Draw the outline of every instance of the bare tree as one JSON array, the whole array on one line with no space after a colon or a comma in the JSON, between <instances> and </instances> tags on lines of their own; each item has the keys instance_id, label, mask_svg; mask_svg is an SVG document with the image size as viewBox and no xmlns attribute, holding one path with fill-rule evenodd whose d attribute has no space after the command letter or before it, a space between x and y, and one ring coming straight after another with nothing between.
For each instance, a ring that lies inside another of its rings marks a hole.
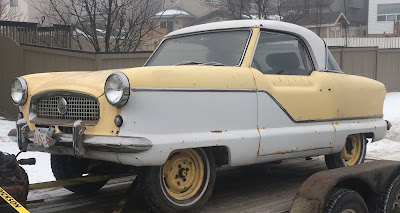
<instances>
[{"instance_id":1,"label":"bare tree","mask_svg":"<svg viewBox=\"0 0 400 213\"><path fill-rule=\"evenodd\" d=\"M0 0L0 20L5 21L18 21L22 18L22 14L18 7L14 8L11 8L10 5L10 1L8 0Z\"/></svg>"},{"instance_id":2,"label":"bare tree","mask_svg":"<svg viewBox=\"0 0 400 213\"><path fill-rule=\"evenodd\" d=\"M88 43L95 52L135 51L149 34L156 29L157 20L153 18L156 13L160 9L161 5L159 1L151 0L34 0L34 7L44 15L51 23L56 24L71 25L75 28L74 39L81 49L84 43Z\"/></svg>"},{"instance_id":3,"label":"bare tree","mask_svg":"<svg viewBox=\"0 0 400 213\"><path fill-rule=\"evenodd\" d=\"M235 19L239 20L240 19L251 19L255 18L262 19L267 19L271 15L275 15L276 13L275 14L276 8L274 3L273 5L273 0L221 0L218 4L217 6L219 6L221 10L226 10L230 12L234 18Z\"/></svg>"},{"instance_id":4,"label":"bare tree","mask_svg":"<svg viewBox=\"0 0 400 213\"><path fill-rule=\"evenodd\" d=\"M339 2L343 10L344 14L347 19L348 16L348 10L350 5L348 4L350 4L350 0L342 0ZM345 46L349 45L348 44L349 30L349 26L347 25L345 25Z\"/></svg>"}]
</instances>

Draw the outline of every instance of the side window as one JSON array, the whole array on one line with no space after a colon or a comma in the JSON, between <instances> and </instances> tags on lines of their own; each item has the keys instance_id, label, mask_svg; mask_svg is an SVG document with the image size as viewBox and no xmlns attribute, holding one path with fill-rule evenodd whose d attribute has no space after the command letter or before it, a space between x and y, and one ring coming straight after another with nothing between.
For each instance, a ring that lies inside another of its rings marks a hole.
<instances>
[{"instance_id":1,"label":"side window","mask_svg":"<svg viewBox=\"0 0 400 213\"><path fill-rule=\"evenodd\" d=\"M305 46L302 41L293 36L288 35L279 33L268 32L262 31L258 42L251 66L266 74L295 75L310 75L313 70L312 64Z\"/></svg>"},{"instance_id":2,"label":"side window","mask_svg":"<svg viewBox=\"0 0 400 213\"><path fill-rule=\"evenodd\" d=\"M327 50L327 57L328 55L327 60L328 58L327 65L327 70L330 71L337 71L341 72L341 69L334 58L330 50L328 48Z\"/></svg>"}]
</instances>

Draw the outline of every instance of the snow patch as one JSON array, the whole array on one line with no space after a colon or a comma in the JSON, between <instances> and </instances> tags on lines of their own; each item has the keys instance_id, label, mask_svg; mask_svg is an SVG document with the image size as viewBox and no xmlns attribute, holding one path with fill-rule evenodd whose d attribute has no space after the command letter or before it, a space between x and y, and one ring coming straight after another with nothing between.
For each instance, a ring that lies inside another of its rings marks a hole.
<instances>
[{"instance_id":1,"label":"snow patch","mask_svg":"<svg viewBox=\"0 0 400 213\"><path fill-rule=\"evenodd\" d=\"M27 152L25 153L21 153L18 157L18 159L25 158L36 158L36 165L23 165L22 167L24 168L28 175L30 183L36 183L50 181L54 181L55 179L51 170L50 161L50 154L46 153L36 152ZM0 151L16 155L19 151L17 143L10 141L7 135L10 130L15 128L15 121L9 121L4 119L0 117Z\"/></svg>"},{"instance_id":2,"label":"snow patch","mask_svg":"<svg viewBox=\"0 0 400 213\"><path fill-rule=\"evenodd\" d=\"M156 16L171 16L184 15L188 15L190 14L186 12L181 10L180 10L171 9L167 10L157 13Z\"/></svg>"}]
</instances>

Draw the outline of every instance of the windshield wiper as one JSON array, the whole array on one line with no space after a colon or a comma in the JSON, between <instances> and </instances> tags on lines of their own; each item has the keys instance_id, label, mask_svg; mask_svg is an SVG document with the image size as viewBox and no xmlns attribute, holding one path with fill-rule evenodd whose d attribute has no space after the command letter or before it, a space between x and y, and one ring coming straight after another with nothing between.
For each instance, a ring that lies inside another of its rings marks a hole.
<instances>
[{"instance_id":1,"label":"windshield wiper","mask_svg":"<svg viewBox=\"0 0 400 213\"><path fill-rule=\"evenodd\" d=\"M202 63L204 62L188 61L183 61L181 62L180 62L174 65L174 66L185 65L203 65L218 66L224 66L226 65L218 62L212 61L213 62L208 62Z\"/></svg>"},{"instance_id":2,"label":"windshield wiper","mask_svg":"<svg viewBox=\"0 0 400 213\"><path fill-rule=\"evenodd\" d=\"M181 62L180 62L174 65L174 66L185 65L198 65L203 64L203 62L189 61L183 61Z\"/></svg>"},{"instance_id":3,"label":"windshield wiper","mask_svg":"<svg viewBox=\"0 0 400 213\"><path fill-rule=\"evenodd\" d=\"M227 66L225 64L213 61L211 62L202 63L202 65L206 65L219 66Z\"/></svg>"}]
</instances>

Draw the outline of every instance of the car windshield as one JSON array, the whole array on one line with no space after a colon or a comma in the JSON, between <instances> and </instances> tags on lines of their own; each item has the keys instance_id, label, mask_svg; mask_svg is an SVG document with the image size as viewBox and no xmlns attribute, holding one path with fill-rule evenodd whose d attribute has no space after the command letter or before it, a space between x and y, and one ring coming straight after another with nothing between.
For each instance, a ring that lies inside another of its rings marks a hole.
<instances>
[{"instance_id":1,"label":"car windshield","mask_svg":"<svg viewBox=\"0 0 400 213\"><path fill-rule=\"evenodd\" d=\"M240 65L241 60L249 39L250 34L250 30L239 30L235 31L230 31L210 32L166 39L160 46L149 60L146 66L157 66L180 65L189 65L198 64L220 66L235 66Z\"/></svg>"}]
</instances>

